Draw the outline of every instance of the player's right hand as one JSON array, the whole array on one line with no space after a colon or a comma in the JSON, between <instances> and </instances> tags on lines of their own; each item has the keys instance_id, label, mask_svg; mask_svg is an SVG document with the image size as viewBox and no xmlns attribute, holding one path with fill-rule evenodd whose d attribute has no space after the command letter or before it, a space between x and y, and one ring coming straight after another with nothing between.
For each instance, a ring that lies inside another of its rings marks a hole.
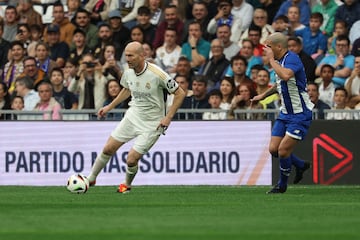
<instances>
[{"instance_id":1,"label":"player's right hand","mask_svg":"<svg viewBox=\"0 0 360 240\"><path fill-rule=\"evenodd\" d=\"M97 115L99 119L105 117L107 112L109 111L108 106L103 106L105 107L100 108L98 111Z\"/></svg>"}]
</instances>

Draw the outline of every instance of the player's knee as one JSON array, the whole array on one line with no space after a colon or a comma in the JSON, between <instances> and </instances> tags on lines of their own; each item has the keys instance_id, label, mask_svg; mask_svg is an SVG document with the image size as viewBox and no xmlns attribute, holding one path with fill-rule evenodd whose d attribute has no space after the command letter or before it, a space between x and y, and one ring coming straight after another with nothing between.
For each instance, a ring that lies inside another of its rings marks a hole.
<instances>
[{"instance_id":1,"label":"player's knee","mask_svg":"<svg viewBox=\"0 0 360 240\"><path fill-rule=\"evenodd\" d=\"M281 158L285 158L289 157L291 153L290 153L289 149L285 148L281 148L281 146L278 150L278 156Z\"/></svg>"},{"instance_id":2,"label":"player's knee","mask_svg":"<svg viewBox=\"0 0 360 240\"><path fill-rule=\"evenodd\" d=\"M270 153L273 157L278 158L279 155L277 150L273 150L275 151L270 151Z\"/></svg>"}]
</instances>

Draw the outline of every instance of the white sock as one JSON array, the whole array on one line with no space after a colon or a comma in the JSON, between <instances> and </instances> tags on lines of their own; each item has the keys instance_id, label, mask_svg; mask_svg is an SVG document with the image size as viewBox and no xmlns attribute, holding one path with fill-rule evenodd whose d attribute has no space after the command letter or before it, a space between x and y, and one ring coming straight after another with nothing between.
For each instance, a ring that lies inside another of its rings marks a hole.
<instances>
[{"instance_id":1,"label":"white sock","mask_svg":"<svg viewBox=\"0 0 360 240\"><path fill-rule=\"evenodd\" d=\"M101 153L101 154L97 156L96 160L95 161L91 171L88 177L90 183L96 180L96 178L100 172L105 166L110 159L112 157L109 155L107 155L102 152Z\"/></svg>"},{"instance_id":2,"label":"white sock","mask_svg":"<svg viewBox=\"0 0 360 240\"><path fill-rule=\"evenodd\" d=\"M131 167L127 166L126 172L125 183L126 186L131 187L131 184L138 170L138 165L136 165Z\"/></svg>"}]
</instances>

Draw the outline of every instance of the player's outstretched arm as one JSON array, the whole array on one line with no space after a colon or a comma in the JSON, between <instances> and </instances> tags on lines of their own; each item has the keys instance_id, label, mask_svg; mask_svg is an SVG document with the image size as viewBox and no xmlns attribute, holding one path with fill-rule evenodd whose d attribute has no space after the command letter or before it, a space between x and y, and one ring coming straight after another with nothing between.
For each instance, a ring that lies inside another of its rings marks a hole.
<instances>
[{"instance_id":1,"label":"player's outstretched arm","mask_svg":"<svg viewBox=\"0 0 360 240\"><path fill-rule=\"evenodd\" d=\"M258 95L254 96L255 97L250 100L252 101L260 101L273 94L277 92L277 86L275 83L274 85L263 93Z\"/></svg>"}]
</instances>

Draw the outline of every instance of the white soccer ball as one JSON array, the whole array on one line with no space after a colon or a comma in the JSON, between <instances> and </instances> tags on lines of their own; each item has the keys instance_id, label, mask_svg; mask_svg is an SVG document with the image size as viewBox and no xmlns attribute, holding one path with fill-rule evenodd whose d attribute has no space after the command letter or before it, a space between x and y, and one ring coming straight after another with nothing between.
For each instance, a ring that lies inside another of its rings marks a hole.
<instances>
[{"instance_id":1,"label":"white soccer ball","mask_svg":"<svg viewBox=\"0 0 360 240\"><path fill-rule=\"evenodd\" d=\"M89 188L89 181L85 175L78 173L79 174L74 174L69 177L67 183L67 188L70 192L75 193L86 193Z\"/></svg>"}]
</instances>

